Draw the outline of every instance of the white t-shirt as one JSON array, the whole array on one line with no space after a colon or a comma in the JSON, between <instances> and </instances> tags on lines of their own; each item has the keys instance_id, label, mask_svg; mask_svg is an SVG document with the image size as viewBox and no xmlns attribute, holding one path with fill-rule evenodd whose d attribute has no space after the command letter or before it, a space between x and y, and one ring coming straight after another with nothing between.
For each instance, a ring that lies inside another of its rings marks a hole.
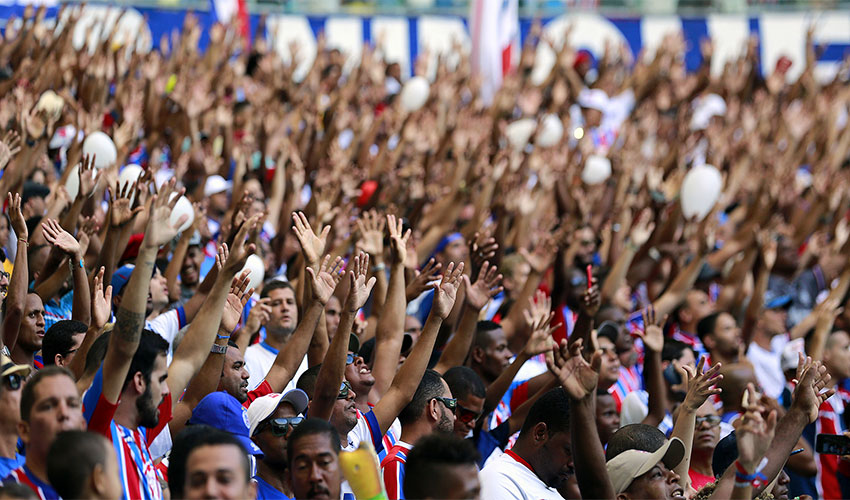
<instances>
[{"instance_id":1,"label":"white t-shirt","mask_svg":"<svg viewBox=\"0 0 850 500\"><path fill-rule=\"evenodd\" d=\"M509 451L502 455L487 462L480 474L481 492L481 498L486 499L513 500L563 500L562 496L554 489L547 487L531 470L528 466L514 459L513 453Z\"/></svg>"},{"instance_id":2,"label":"white t-shirt","mask_svg":"<svg viewBox=\"0 0 850 500\"><path fill-rule=\"evenodd\" d=\"M178 307L167 311L157 316L152 321L146 321L145 328L156 333L169 343L170 348L167 353L167 366L171 364L174 347L174 341L179 331L188 324L183 306Z\"/></svg>"},{"instance_id":3,"label":"white t-shirt","mask_svg":"<svg viewBox=\"0 0 850 500\"><path fill-rule=\"evenodd\" d=\"M357 419L357 423L353 429L347 434L348 442L342 444L342 451L355 451L359 446L361 442L366 441L371 443L374 449L378 452L382 450L383 442L382 444L383 437L381 434L377 419L372 410ZM347 480L344 480L341 484L341 495L343 499L354 498L354 493Z\"/></svg>"},{"instance_id":4,"label":"white t-shirt","mask_svg":"<svg viewBox=\"0 0 850 500\"><path fill-rule=\"evenodd\" d=\"M252 390L262 383L270 369L273 365L279 351L264 342L261 343L252 345L247 348L244 356L246 367L249 373L249 382L248 389ZM296 388L297 380L308 368L308 364L307 357L305 356L292 379L281 392L284 393L292 389Z\"/></svg>"},{"instance_id":5,"label":"white t-shirt","mask_svg":"<svg viewBox=\"0 0 850 500\"><path fill-rule=\"evenodd\" d=\"M775 335L771 340L770 344L771 350L766 350L754 342L750 343L747 352L747 357L754 367L755 374L758 381L767 396L773 399L777 398L781 395L786 382L781 366L781 355L785 346L789 341L789 334Z\"/></svg>"}]
</instances>

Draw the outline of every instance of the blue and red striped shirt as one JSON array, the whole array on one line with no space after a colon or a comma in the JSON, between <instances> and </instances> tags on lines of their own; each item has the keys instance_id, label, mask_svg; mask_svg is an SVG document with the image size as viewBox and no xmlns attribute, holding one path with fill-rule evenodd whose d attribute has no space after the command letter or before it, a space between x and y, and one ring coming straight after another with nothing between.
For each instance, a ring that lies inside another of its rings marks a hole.
<instances>
[{"instance_id":1,"label":"blue and red striped shirt","mask_svg":"<svg viewBox=\"0 0 850 500\"><path fill-rule=\"evenodd\" d=\"M381 462L381 471L387 495L388 500L399 500L405 498L403 488L406 459L408 454L412 448L412 445L399 440L389 451L385 458Z\"/></svg>"},{"instance_id":2,"label":"blue and red striped shirt","mask_svg":"<svg viewBox=\"0 0 850 500\"><path fill-rule=\"evenodd\" d=\"M38 496L40 500L61 500L61 498L56 492L51 485L42 481L33 474L31 470L26 467L26 465L23 465L18 468L11 471L9 475L3 479L4 484L13 481L19 483L28 487Z\"/></svg>"}]
</instances>

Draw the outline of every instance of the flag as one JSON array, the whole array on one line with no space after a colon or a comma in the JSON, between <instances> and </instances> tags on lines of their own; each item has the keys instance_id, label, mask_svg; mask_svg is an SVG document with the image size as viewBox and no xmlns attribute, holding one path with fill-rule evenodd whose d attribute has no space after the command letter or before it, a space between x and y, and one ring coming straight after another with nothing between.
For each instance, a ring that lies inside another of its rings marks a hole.
<instances>
[{"instance_id":1,"label":"flag","mask_svg":"<svg viewBox=\"0 0 850 500\"><path fill-rule=\"evenodd\" d=\"M250 29L249 18L246 0L211 0L210 12L213 22L217 22L226 25L230 23L235 15L239 22L240 33L246 42L250 42Z\"/></svg>"},{"instance_id":2,"label":"flag","mask_svg":"<svg viewBox=\"0 0 850 500\"><path fill-rule=\"evenodd\" d=\"M519 33L518 0L473 0L470 6L470 33L472 41L472 49L471 60L473 71L482 77L482 97L488 105L501 85L503 77L515 63L515 54L518 53Z\"/></svg>"}]
</instances>

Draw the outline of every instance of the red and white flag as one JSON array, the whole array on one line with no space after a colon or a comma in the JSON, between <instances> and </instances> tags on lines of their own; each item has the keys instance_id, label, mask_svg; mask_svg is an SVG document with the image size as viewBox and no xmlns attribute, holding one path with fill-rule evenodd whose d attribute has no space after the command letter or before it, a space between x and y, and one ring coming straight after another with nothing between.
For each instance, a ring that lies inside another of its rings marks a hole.
<instances>
[{"instance_id":1,"label":"red and white flag","mask_svg":"<svg viewBox=\"0 0 850 500\"><path fill-rule=\"evenodd\" d=\"M232 22L234 17L238 18L239 26L239 31L246 42L250 42L250 32L249 15L246 0L211 0L211 7L210 11L214 21L226 25Z\"/></svg>"},{"instance_id":2,"label":"red and white flag","mask_svg":"<svg viewBox=\"0 0 850 500\"><path fill-rule=\"evenodd\" d=\"M471 60L473 71L482 77L482 98L489 104L501 85L503 76L516 64L516 56L519 52L519 31L518 0L472 0L469 23L472 46Z\"/></svg>"}]
</instances>

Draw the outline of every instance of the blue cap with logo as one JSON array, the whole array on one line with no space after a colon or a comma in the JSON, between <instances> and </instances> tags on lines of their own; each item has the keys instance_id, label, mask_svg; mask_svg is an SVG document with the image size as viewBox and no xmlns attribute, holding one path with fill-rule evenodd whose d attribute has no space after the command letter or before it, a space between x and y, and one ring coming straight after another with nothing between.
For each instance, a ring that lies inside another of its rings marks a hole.
<instances>
[{"instance_id":1,"label":"blue cap with logo","mask_svg":"<svg viewBox=\"0 0 850 500\"><path fill-rule=\"evenodd\" d=\"M225 392L218 391L210 394L203 398L194 409L187 425L207 425L230 433L240 440L250 454L262 458L263 452L251 441L249 431L250 427L247 409L242 406L237 399Z\"/></svg>"},{"instance_id":2,"label":"blue cap with logo","mask_svg":"<svg viewBox=\"0 0 850 500\"><path fill-rule=\"evenodd\" d=\"M112 276L111 281L113 297L119 296L129 280L134 269L134 264L126 264L115 270Z\"/></svg>"}]
</instances>

